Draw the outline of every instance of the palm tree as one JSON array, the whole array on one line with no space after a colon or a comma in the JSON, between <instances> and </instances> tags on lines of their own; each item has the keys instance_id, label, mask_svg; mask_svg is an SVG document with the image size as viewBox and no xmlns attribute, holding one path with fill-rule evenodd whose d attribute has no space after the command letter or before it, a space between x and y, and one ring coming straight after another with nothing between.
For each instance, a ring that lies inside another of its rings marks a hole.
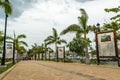
<instances>
[{"instance_id":1,"label":"palm tree","mask_svg":"<svg viewBox=\"0 0 120 80\"><path fill-rule=\"evenodd\" d=\"M2 54L2 49L3 51L2 45L3 47L3 42L4 36L3 38L3 33L4 32L0 31L0 54Z\"/></svg>"},{"instance_id":2,"label":"palm tree","mask_svg":"<svg viewBox=\"0 0 120 80\"><path fill-rule=\"evenodd\" d=\"M22 59L24 54L26 51L25 47L23 46L19 46L18 51L18 52L20 55L20 59Z\"/></svg>"},{"instance_id":3,"label":"palm tree","mask_svg":"<svg viewBox=\"0 0 120 80\"><path fill-rule=\"evenodd\" d=\"M8 15L10 15L12 12L12 7L8 0L0 0L0 5L3 9L4 7L4 12Z\"/></svg>"},{"instance_id":4,"label":"palm tree","mask_svg":"<svg viewBox=\"0 0 120 80\"><path fill-rule=\"evenodd\" d=\"M20 46L25 45L23 46L28 46L27 43L19 39L27 38L26 37L26 35L22 34L21 34L17 36L16 35L14 32L14 37L7 37L8 40L12 40L14 44L14 45L15 50L13 51L15 52L16 49L18 52L20 47ZM19 54L17 52L17 61L18 59ZM15 53L13 53L14 55Z\"/></svg>"},{"instance_id":5,"label":"palm tree","mask_svg":"<svg viewBox=\"0 0 120 80\"><path fill-rule=\"evenodd\" d=\"M84 35L84 39L88 40L87 39L87 37L86 36L91 29L91 27L89 26L87 26L88 16L85 10L84 9L80 9L81 14L82 15L78 17L79 24L73 24L69 26L64 30L61 32L61 35L65 34L69 32L75 32L76 33L76 37L79 36L81 36L83 34ZM88 50L87 44L84 49L85 49L85 57L86 55L85 62L88 63L89 63L89 59Z\"/></svg>"},{"instance_id":6,"label":"palm tree","mask_svg":"<svg viewBox=\"0 0 120 80\"><path fill-rule=\"evenodd\" d=\"M37 50L38 46L35 42L33 46L32 44L32 50L35 56L34 55L35 59L36 61L37 59L37 52L38 48Z\"/></svg>"},{"instance_id":7,"label":"palm tree","mask_svg":"<svg viewBox=\"0 0 120 80\"><path fill-rule=\"evenodd\" d=\"M53 29L53 35L51 35L49 36L44 40L46 42L46 44L53 44L53 43L55 44L55 50L57 50L57 44L61 44L61 43L68 43L64 39L60 39L60 37L58 36L57 30L55 28L52 28ZM56 53L56 57L58 62L58 54ZM58 52L56 51L56 52Z\"/></svg>"},{"instance_id":8,"label":"palm tree","mask_svg":"<svg viewBox=\"0 0 120 80\"><path fill-rule=\"evenodd\" d=\"M47 44L48 45L44 40L43 49L44 47L43 51L44 49L45 59L46 61L47 54L46 53L48 50Z\"/></svg>"},{"instance_id":9,"label":"palm tree","mask_svg":"<svg viewBox=\"0 0 120 80\"><path fill-rule=\"evenodd\" d=\"M9 16L12 12L12 8L11 5L8 0L2 1L4 0L0 0L0 5L3 9L4 7L4 11L6 15L5 16L5 23L4 36L4 41L3 52L1 65L5 65L5 60L6 46L6 42L5 44L6 40L6 36L7 24L7 20L8 14Z\"/></svg>"}]
</instances>

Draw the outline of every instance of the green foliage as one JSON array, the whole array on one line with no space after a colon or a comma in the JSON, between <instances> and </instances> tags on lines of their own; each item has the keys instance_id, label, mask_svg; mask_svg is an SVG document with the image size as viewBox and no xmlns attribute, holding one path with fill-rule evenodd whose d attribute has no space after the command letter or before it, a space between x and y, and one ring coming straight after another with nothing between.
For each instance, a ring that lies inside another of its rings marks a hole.
<instances>
[{"instance_id":1,"label":"green foliage","mask_svg":"<svg viewBox=\"0 0 120 80\"><path fill-rule=\"evenodd\" d=\"M54 27L53 30L53 35L48 36L44 41L45 41L47 45L50 44L56 43L55 44L67 43L64 39L60 39L60 37L59 37L56 29Z\"/></svg>"},{"instance_id":2,"label":"green foliage","mask_svg":"<svg viewBox=\"0 0 120 80\"><path fill-rule=\"evenodd\" d=\"M103 25L102 29L103 31L114 30L116 31L116 36L119 41L120 39L120 32L119 31L120 27L120 23L114 22L112 21L111 23L107 23Z\"/></svg>"},{"instance_id":3,"label":"green foliage","mask_svg":"<svg viewBox=\"0 0 120 80\"><path fill-rule=\"evenodd\" d=\"M7 37L7 40L12 40L15 44L15 49L18 51L21 46L28 46L26 42L25 42L20 39L25 39L26 37L26 35L25 34L21 34L17 36L16 35L14 32L14 37Z\"/></svg>"},{"instance_id":4,"label":"green foliage","mask_svg":"<svg viewBox=\"0 0 120 80\"><path fill-rule=\"evenodd\" d=\"M3 33L4 32L0 31L0 55L2 53L3 47L3 40L4 36L3 38Z\"/></svg>"},{"instance_id":5,"label":"green foliage","mask_svg":"<svg viewBox=\"0 0 120 80\"><path fill-rule=\"evenodd\" d=\"M4 12L8 15L10 15L12 12L12 7L9 1L7 0L8 1L2 0L0 0L0 5L4 10Z\"/></svg>"},{"instance_id":6,"label":"green foliage","mask_svg":"<svg viewBox=\"0 0 120 80\"><path fill-rule=\"evenodd\" d=\"M120 6L119 6L115 8L113 8L107 9L109 8L103 9L107 12L111 12L118 13L120 12ZM114 22L120 22L120 14L118 14L114 16L109 19L116 21Z\"/></svg>"},{"instance_id":7,"label":"green foliage","mask_svg":"<svg viewBox=\"0 0 120 80\"><path fill-rule=\"evenodd\" d=\"M7 64L7 67L0 67L0 74L12 67L13 65L14 64L11 63Z\"/></svg>"},{"instance_id":8,"label":"green foliage","mask_svg":"<svg viewBox=\"0 0 120 80\"><path fill-rule=\"evenodd\" d=\"M81 37L77 37L75 38L70 42L68 43L67 47L69 47L69 50L73 52L75 52L79 55L83 55L84 51L84 48L87 44L88 46L91 41L88 39L86 39Z\"/></svg>"},{"instance_id":9,"label":"green foliage","mask_svg":"<svg viewBox=\"0 0 120 80\"><path fill-rule=\"evenodd\" d=\"M81 49L82 53L85 48L85 53L86 59L85 57L86 63L89 63L89 59L88 50L88 44L86 44L87 42L87 35L90 30L91 32L91 26L87 26L88 16L88 15L84 9L80 9L81 15L82 16L78 16L78 20L79 24L73 24L69 26L61 32L61 34L65 34L69 32L75 32L76 33L76 37L78 37L82 35L84 36L84 41L85 39L84 43L85 41L84 46L85 44L84 49L82 47L82 51ZM75 50L76 51L81 52L77 50L79 49ZM78 44L76 45L80 45L82 44ZM72 43L69 44L72 45ZM70 48L73 49L75 48Z\"/></svg>"}]
</instances>

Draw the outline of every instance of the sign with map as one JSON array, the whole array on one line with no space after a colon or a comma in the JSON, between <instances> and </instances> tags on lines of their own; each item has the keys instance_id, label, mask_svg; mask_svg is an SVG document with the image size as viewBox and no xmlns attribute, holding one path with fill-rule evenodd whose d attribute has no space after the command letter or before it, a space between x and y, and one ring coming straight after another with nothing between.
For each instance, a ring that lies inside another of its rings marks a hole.
<instances>
[{"instance_id":1,"label":"sign with map","mask_svg":"<svg viewBox=\"0 0 120 80\"><path fill-rule=\"evenodd\" d=\"M109 31L107 32L98 33L97 36L97 44L99 55L100 56L110 56L108 57L116 56L116 42L115 44L116 40L115 42L115 36L114 31Z\"/></svg>"}]
</instances>

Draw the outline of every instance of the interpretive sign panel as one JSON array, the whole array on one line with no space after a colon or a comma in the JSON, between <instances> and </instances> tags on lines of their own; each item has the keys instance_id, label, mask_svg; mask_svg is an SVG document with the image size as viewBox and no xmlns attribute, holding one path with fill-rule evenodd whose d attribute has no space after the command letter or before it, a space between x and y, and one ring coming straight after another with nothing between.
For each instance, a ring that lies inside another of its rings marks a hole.
<instances>
[{"instance_id":1,"label":"interpretive sign panel","mask_svg":"<svg viewBox=\"0 0 120 80\"><path fill-rule=\"evenodd\" d=\"M6 58L13 58L13 43L11 42L6 42Z\"/></svg>"},{"instance_id":2,"label":"interpretive sign panel","mask_svg":"<svg viewBox=\"0 0 120 80\"><path fill-rule=\"evenodd\" d=\"M116 56L116 51L115 47L116 49L115 40L114 32L105 32L103 33L98 33L97 36L98 40L98 44L99 56Z\"/></svg>"},{"instance_id":3,"label":"interpretive sign panel","mask_svg":"<svg viewBox=\"0 0 120 80\"><path fill-rule=\"evenodd\" d=\"M119 62L118 56L118 52L117 48L118 50L117 46L116 33L114 30L110 31L96 33L96 43L97 55L98 63L99 65L100 58L107 58L105 59L103 60L110 60L108 58L112 58L114 60L118 60L118 64Z\"/></svg>"}]
</instances>

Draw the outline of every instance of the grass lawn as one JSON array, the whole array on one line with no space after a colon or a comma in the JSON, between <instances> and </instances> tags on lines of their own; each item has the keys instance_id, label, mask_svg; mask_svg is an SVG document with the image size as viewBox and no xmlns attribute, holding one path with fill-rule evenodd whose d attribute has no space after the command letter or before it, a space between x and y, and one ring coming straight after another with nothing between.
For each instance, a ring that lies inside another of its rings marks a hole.
<instances>
[{"instance_id":1,"label":"grass lawn","mask_svg":"<svg viewBox=\"0 0 120 80\"><path fill-rule=\"evenodd\" d=\"M8 69L14 65L11 63L10 63L5 66L7 67L0 67L0 74L7 70Z\"/></svg>"}]
</instances>

